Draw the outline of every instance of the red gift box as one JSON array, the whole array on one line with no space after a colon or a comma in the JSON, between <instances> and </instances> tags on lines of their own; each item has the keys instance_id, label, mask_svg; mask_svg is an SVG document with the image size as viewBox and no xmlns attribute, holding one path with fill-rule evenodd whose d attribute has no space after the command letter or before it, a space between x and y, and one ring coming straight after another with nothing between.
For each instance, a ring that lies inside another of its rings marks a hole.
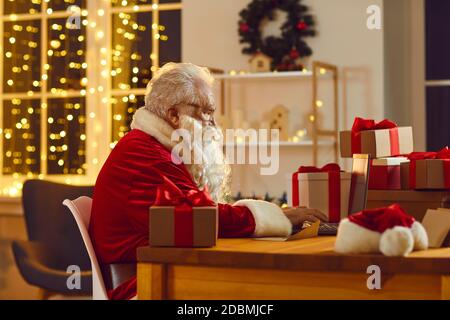
<instances>
[{"instance_id":1,"label":"red gift box","mask_svg":"<svg viewBox=\"0 0 450 320\"><path fill-rule=\"evenodd\" d=\"M217 207L206 191L193 190L186 195L175 185L169 180L164 177L163 183L157 190L157 194L155 202L149 211L149 231L150 245L155 246L180 247L210 247L216 244L218 233L218 220Z\"/></svg>"},{"instance_id":2,"label":"red gift box","mask_svg":"<svg viewBox=\"0 0 450 320\"><path fill-rule=\"evenodd\" d=\"M408 155L411 164L402 164L403 170L402 183L404 189L450 189L450 149L447 147L437 152L414 152Z\"/></svg>"},{"instance_id":3,"label":"red gift box","mask_svg":"<svg viewBox=\"0 0 450 320\"><path fill-rule=\"evenodd\" d=\"M348 208L351 179L351 173L341 172L340 168L338 164L329 164L321 168L311 167L301 167L294 173L290 179L290 202L293 207L304 206L317 209L327 214L330 222L339 222L342 217L348 216Z\"/></svg>"},{"instance_id":4,"label":"red gift box","mask_svg":"<svg viewBox=\"0 0 450 320\"><path fill-rule=\"evenodd\" d=\"M371 162L370 174L369 179L369 189L374 190L399 190L402 188L401 181L401 163L409 162L408 158L400 157L395 158L389 158L373 159Z\"/></svg>"},{"instance_id":5,"label":"red gift box","mask_svg":"<svg viewBox=\"0 0 450 320\"><path fill-rule=\"evenodd\" d=\"M355 154L368 154L373 158L393 157L399 155L408 154L413 151L413 136L411 127L399 127L393 122L387 119L377 123L373 120L364 119L360 118L356 118L351 131L340 131L340 149L342 157L351 157Z\"/></svg>"}]
</instances>

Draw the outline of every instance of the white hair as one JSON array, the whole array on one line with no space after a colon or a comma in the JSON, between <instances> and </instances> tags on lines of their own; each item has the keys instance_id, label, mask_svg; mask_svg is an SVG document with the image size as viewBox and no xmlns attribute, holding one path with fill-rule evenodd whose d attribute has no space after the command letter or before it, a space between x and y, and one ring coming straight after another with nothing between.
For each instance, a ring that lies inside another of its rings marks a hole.
<instances>
[{"instance_id":1,"label":"white hair","mask_svg":"<svg viewBox=\"0 0 450 320\"><path fill-rule=\"evenodd\" d=\"M207 68L198 66L190 63L167 63L155 73L152 79L147 86L145 98L145 108L162 118L165 119L168 111L171 107L179 105L190 105L205 106L214 105L214 98L212 90L214 79L210 72Z\"/></svg>"}]
</instances>

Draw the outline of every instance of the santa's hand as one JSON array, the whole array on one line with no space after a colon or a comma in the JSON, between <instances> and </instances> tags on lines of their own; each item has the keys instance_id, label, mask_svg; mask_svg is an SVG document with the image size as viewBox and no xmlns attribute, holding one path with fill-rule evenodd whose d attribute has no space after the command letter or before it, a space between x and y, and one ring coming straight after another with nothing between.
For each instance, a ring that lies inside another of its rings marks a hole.
<instances>
[{"instance_id":1,"label":"santa's hand","mask_svg":"<svg viewBox=\"0 0 450 320\"><path fill-rule=\"evenodd\" d=\"M328 222L328 217L323 213L315 209L310 209L302 207L296 208L288 208L283 211L294 227L303 225L303 223L307 221L312 222L320 221L324 222Z\"/></svg>"}]
</instances>

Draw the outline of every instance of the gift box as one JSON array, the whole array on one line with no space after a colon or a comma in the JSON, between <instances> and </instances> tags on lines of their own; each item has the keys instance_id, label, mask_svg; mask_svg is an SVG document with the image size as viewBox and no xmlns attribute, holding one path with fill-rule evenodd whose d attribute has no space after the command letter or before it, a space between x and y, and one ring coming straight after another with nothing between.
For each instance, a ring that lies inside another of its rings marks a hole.
<instances>
[{"instance_id":1,"label":"gift box","mask_svg":"<svg viewBox=\"0 0 450 320\"><path fill-rule=\"evenodd\" d=\"M371 161L371 165L369 179L369 190L398 190L402 189L401 180L401 163L409 162L408 158L402 157L396 157L394 158L386 158L374 159Z\"/></svg>"},{"instance_id":2,"label":"gift box","mask_svg":"<svg viewBox=\"0 0 450 320\"><path fill-rule=\"evenodd\" d=\"M151 246L176 247L211 247L216 245L218 234L218 213L214 201L211 200L206 191L192 191L188 195L184 195L181 190L165 178L163 183L158 189L155 204L150 207L149 218L149 241Z\"/></svg>"},{"instance_id":3,"label":"gift box","mask_svg":"<svg viewBox=\"0 0 450 320\"><path fill-rule=\"evenodd\" d=\"M328 215L329 222L338 222L343 218L348 216L349 199L351 182L351 173L345 172L341 172L339 165L335 164L328 164L322 168L310 167L300 167L298 171L293 174L290 180L290 191L288 195L289 203L292 207L302 206L316 209Z\"/></svg>"},{"instance_id":4,"label":"gift box","mask_svg":"<svg viewBox=\"0 0 450 320\"><path fill-rule=\"evenodd\" d=\"M393 122L388 120L384 120L378 123L373 120L368 120L360 118L356 118L351 131L340 131L340 145L341 157L353 158L353 154L368 154L373 158L393 157L394 156L409 154L413 151L413 136L411 127L399 127Z\"/></svg>"},{"instance_id":5,"label":"gift box","mask_svg":"<svg viewBox=\"0 0 450 320\"><path fill-rule=\"evenodd\" d=\"M410 163L402 163L401 166L402 189L450 189L450 149L447 147L438 152L415 152L408 155Z\"/></svg>"}]
</instances>

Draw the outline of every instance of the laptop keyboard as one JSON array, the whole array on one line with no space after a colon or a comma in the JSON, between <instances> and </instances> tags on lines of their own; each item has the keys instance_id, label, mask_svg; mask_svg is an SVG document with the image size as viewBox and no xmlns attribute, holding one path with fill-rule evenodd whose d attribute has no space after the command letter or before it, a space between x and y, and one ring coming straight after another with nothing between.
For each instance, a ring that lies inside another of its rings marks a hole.
<instances>
[{"instance_id":1,"label":"laptop keyboard","mask_svg":"<svg viewBox=\"0 0 450 320\"><path fill-rule=\"evenodd\" d=\"M321 223L319 227L318 235L321 236L333 236L337 235L337 231L338 229L339 223Z\"/></svg>"}]
</instances>

